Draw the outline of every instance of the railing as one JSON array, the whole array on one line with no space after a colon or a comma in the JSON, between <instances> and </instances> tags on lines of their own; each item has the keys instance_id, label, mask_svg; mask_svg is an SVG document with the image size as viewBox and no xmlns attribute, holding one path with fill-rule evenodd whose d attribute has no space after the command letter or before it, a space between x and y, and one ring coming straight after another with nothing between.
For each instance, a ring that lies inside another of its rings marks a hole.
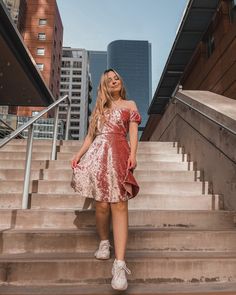
<instances>
[{"instance_id":1,"label":"railing","mask_svg":"<svg viewBox=\"0 0 236 295\"><path fill-rule=\"evenodd\" d=\"M53 103L48 107L33 117L27 122L23 125L18 128L5 138L0 141L0 148L7 144L9 142L20 134L24 130L28 127L28 134L27 145L25 165L24 184L23 190L22 205L22 209L28 209L29 188L30 180L30 176L32 157L33 132L34 125L33 124L40 118L54 108L55 112L54 119L54 126L52 144L51 156L51 160L55 160L56 156L56 148L57 134L58 126L59 108L59 104L66 99L68 104L68 108L66 122L65 140L69 139L68 138L69 128L69 123L71 108L71 101L67 94Z\"/></svg>"}]
</instances>

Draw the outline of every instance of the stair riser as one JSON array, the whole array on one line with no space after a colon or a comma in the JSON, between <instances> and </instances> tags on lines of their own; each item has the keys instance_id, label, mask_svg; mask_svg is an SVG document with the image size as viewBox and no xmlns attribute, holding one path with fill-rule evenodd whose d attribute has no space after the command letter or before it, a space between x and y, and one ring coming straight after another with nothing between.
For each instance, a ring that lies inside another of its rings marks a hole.
<instances>
[{"instance_id":1,"label":"stair riser","mask_svg":"<svg viewBox=\"0 0 236 295\"><path fill-rule=\"evenodd\" d=\"M137 181L176 181L185 182L189 181L190 182L195 180L195 172L193 171L147 171L137 170L138 168L134 171L134 175ZM72 172L71 170L60 171L60 173L55 172L57 171L45 169L43 173L42 179L47 180L58 180L69 181L71 180ZM198 171L197 170L196 177L200 177L200 171Z\"/></svg>"},{"instance_id":2,"label":"stair riser","mask_svg":"<svg viewBox=\"0 0 236 295\"><path fill-rule=\"evenodd\" d=\"M35 228L42 229L74 229L95 226L95 211L67 211L27 210L0 210L0 222L1 228L31 229ZM129 226L153 226L159 228L213 228L225 228L234 227L233 218L233 213L212 211L208 212L200 211L154 211L156 210L148 211L141 210L139 211L131 211L129 213Z\"/></svg>"},{"instance_id":3,"label":"stair riser","mask_svg":"<svg viewBox=\"0 0 236 295\"><path fill-rule=\"evenodd\" d=\"M25 160L11 160L13 161L5 160L0 160L0 170L4 169L16 169L16 166L19 169L25 169ZM37 160L33 160L31 165L31 169L42 169L46 168L46 162L48 161L41 160L43 161Z\"/></svg>"},{"instance_id":4,"label":"stair riser","mask_svg":"<svg viewBox=\"0 0 236 295\"><path fill-rule=\"evenodd\" d=\"M16 169L2 170L0 168L0 180L23 180L24 178L24 173L25 171L23 169L15 170ZM31 170L30 177L31 180L36 180L40 179L40 171L38 170Z\"/></svg>"},{"instance_id":5,"label":"stair riser","mask_svg":"<svg viewBox=\"0 0 236 295\"><path fill-rule=\"evenodd\" d=\"M188 170L192 171L193 169L193 163L182 162L176 163L178 162L163 162L159 161L161 162L146 162L138 163L136 168L135 171L188 171ZM53 170L64 170L62 171L68 170L72 171L71 168L71 162L69 161L65 161L61 160L63 161L50 161L47 165L48 169L52 171Z\"/></svg>"},{"instance_id":6,"label":"stair riser","mask_svg":"<svg viewBox=\"0 0 236 295\"><path fill-rule=\"evenodd\" d=\"M202 183L198 182L189 183L191 182L179 183L158 182L151 184L147 182L139 182L140 190L140 194L150 194L148 193L157 194L168 194L172 195L179 194L199 195L203 193ZM73 193L73 190L70 185L70 182L46 181L38 181L38 188L33 192L44 193ZM14 192L18 192L15 189Z\"/></svg>"},{"instance_id":7,"label":"stair riser","mask_svg":"<svg viewBox=\"0 0 236 295\"><path fill-rule=\"evenodd\" d=\"M5 193L12 194L10 193L17 194L21 194L23 191L23 181L1 181L0 184L0 191L1 193ZM37 188L37 184L36 184L31 181L29 187L29 193L36 190Z\"/></svg>"},{"instance_id":8,"label":"stair riser","mask_svg":"<svg viewBox=\"0 0 236 295\"><path fill-rule=\"evenodd\" d=\"M131 199L129 202L129 209L146 209L169 210L190 210L194 207L195 210L213 210L211 209L219 210L218 200L213 200L212 196L196 196L192 197L178 196L166 196L142 197L141 195L135 199ZM38 197L33 195L31 204L31 208L36 209L63 209L86 208L84 198L74 197L54 197L40 196ZM7 205L7 199L6 202L2 203ZM12 205L15 204L11 201ZM17 208L16 206L11 208Z\"/></svg>"},{"instance_id":9,"label":"stair riser","mask_svg":"<svg viewBox=\"0 0 236 295\"><path fill-rule=\"evenodd\" d=\"M164 148L144 146L140 146L140 144L139 143L137 150L137 154L143 154L147 155L151 154L155 155L156 154L178 154L182 155L183 153L183 152L182 148L176 149L178 148L168 147L164 147ZM77 153L81 146L76 147L70 146L72 147L66 146L60 146L59 149L60 153L68 153L73 154Z\"/></svg>"},{"instance_id":10,"label":"stair riser","mask_svg":"<svg viewBox=\"0 0 236 295\"><path fill-rule=\"evenodd\" d=\"M149 282L177 282L230 281L236 281L236 259L224 259L220 258L214 259L167 259L161 258L159 259L128 259L127 263L132 272L128 279L131 282L139 281L143 282L145 280ZM0 275L0 281L3 282L22 284L27 284L66 283L71 283L80 282L93 283L98 282L103 283L111 280L111 273L112 261L97 261L93 260L61 261L46 262L48 261L34 262L22 262L0 263L1 272Z\"/></svg>"},{"instance_id":11,"label":"stair riser","mask_svg":"<svg viewBox=\"0 0 236 295\"><path fill-rule=\"evenodd\" d=\"M190 231L186 232L166 231L137 231L129 230L129 236L127 250L147 250L170 251L236 251L236 236L234 232L198 232ZM36 253L60 253L58 252L67 253L95 251L99 242L96 232L87 233L71 232L65 233L15 233L2 233L2 254Z\"/></svg>"},{"instance_id":12,"label":"stair riser","mask_svg":"<svg viewBox=\"0 0 236 295\"><path fill-rule=\"evenodd\" d=\"M26 158L26 154L21 152L0 152L0 160L24 160ZM50 153L46 153L40 152L42 153L37 152L32 154L32 159L35 160L49 160L51 156Z\"/></svg>"},{"instance_id":13,"label":"stair riser","mask_svg":"<svg viewBox=\"0 0 236 295\"><path fill-rule=\"evenodd\" d=\"M181 162L186 160L186 157L182 155L178 154L170 154L164 153L166 154L149 155L151 154L145 155L141 154L137 154L137 162L146 161L162 161L177 162ZM57 159L60 160L70 160L73 158L73 154L69 153L58 153L57 155Z\"/></svg>"},{"instance_id":14,"label":"stair riser","mask_svg":"<svg viewBox=\"0 0 236 295\"><path fill-rule=\"evenodd\" d=\"M0 153L1 151L8 152L26 152L26 145L8 145L8 144L6 145L0 149ZM42 145L35 145L33 142L33 153L40 152L42 152ZM43 151L46 152L50 153L52 149L52 143L51 145L47 145L43 146Z\"/></svg>"}]
</instances>

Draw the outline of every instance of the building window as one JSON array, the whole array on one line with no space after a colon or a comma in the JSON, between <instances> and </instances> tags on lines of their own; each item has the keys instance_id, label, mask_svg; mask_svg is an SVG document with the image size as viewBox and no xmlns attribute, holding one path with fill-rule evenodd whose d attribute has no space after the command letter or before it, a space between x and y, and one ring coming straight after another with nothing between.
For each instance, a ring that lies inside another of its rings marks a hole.
<instances>
[{"instance_id":1,"label":"building window","mask_svg":"<svg viewBox=\"0 0 236 295\"><path fill-rule=\"evenodd\" d=\"M43 71L44 67L44 64L42 63L37 63L37 68L41 71Z\"/></svg>"},{"instance_id":2,"label":"building window","mask_svg":"<svg viewBox=\"0 0 236 295\"><path fill-rule=\"evenodd\" d=\"M72 78L72 82L81 82L81 78L77 77L79 78Z\"/></svg>"},{"instance_id":3,"label":"building window","mask_svg":"<svg viewBox=\"0 0 236 295\"><path fill-rule=\"evenodd\" d=\"M43 48L37 48L37 55L45 55L45 49Z\"/></svg>"},{"instance_id":4,"label":"building window","mask_svg":"<svg viewBox=\"0 0 236 295\"><path fill-rule=\"evenodd\" d=\"M72 89L81 89L81 85L72 85Z\"/></svg>"},{"instance_id":5,"label":"building window","mask_svg":"<svg viewBox=\"0 0 236 295\"><path fill-rule=\"evenodd\" d=\"M73 75L77 76L75 75L81 75L83 73L80 71L73 71Z\"/></svg>"},{"instance_id":6,"label":"building window","mask_svg":"<svg viewBox=\"0 0 236 295\"><path fill-rule=\"evenodd\" d=\"M73 62L73 67L76 68L82 68L82 62L76 61Z\"/></svg>"},{"instance_id":7,"label":"building window","mask_svg":"<svg viewBox=\"0 0 236 295\"><path fill-rule=\"evenodd\" d=\"M70 71L68 70L62 70L61 73L61 75L70 75Z\"/></svg>"},{"instance_id":8,"label":"building window","mask_svg":"<svg viewBox=\"0 0 236 295\"><path fill-rule=\"evenodd\" d=\"M70 78L68 77L61 77L61 82L69 82L70 80Z\"/></svg>"},{"instance_id":9,"label":"building window","mask_svg":"<svg viewBox=\"0 0 236 295\"><path fill-rule=\"evenodd\" d=\"M40 41L45 40L46 40L46 34L44 33L38 33L38 40L42 40Z\"/></svg>"},{"instance_id":10,"label":"building window","mask_svg":"<svg viewBox=\"0 0 236 295\"><path fill-rule=\"evenodd\" d=\"M61 84L60 88L63 89L69 89L69 85L67 84Z\"/></svg>"},{"instance_id":11,"label":"building window","mask_svg":"<svg viewBox=\"0 0 236 295\"><path fill-rule=\"evenodd\" d=\"M80 97L81 93L79 92L72 92L72 97Z\"/></svg>"},{"instance_id":12,"label":"building window","mask_svg":"<svg viewBox=\"0 0 236 295\"><path fill-rule=\"evenodd\" d=\"M62 67L70 67L70 61L62 61Z\"/></svg>"},{"instance_id":13,"label":"building window","mask_svg":"<svg viewBox=\"0 0 236 295\"><path fill-rule=\"evenodd\" d=\"M47 24L47 19L39 19L39 25L42 25L40 26L45 25Z\"/></svg>"}]
</instances>

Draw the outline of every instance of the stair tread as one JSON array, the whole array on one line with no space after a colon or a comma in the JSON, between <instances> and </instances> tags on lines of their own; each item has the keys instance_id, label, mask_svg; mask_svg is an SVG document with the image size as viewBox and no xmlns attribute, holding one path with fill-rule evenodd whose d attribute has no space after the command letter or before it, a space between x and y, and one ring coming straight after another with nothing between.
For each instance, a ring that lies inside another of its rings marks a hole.
<instances>
[{"instance_id":1,"label":"stair tread","mask_svg":"<svg viewBox=\"0 0 236 295\"><path fill-rule=\"evenodd\" d=\"M159 260L160 259L182 259L186 260L188 259L192 260L199 259L227 259L236 260L236 251L170 251L160 250L162 251L154 250L133 250L131 251L127 251L127 256L126 254L127 261L132 260L141 260L145 261L145 259ZM93 260L94 262L101 263L102 262L94 258L94 252L89 252L67 253L60 252L58 253L28 253L6 254L0 254L0 263L7 262L46 262L57 262L69 261L78 262L81 260L86 260L90 261Z\"/></svg>"},{"instance_id":2,"label":"stair tread","mask_svg":"<svg viewBox=\"0 0 236 295\"><path fill-rule=\"evenodd\" d=\"M192 284L186 283L179 284L175 283L170 283L166 284L162 283L155 283L157 284L149 283L148 284L142 283L129 283L129 287L125 292L125 294L136 295L134 294L146 295L150 294L160 295L164 294L169 295L193 295L197 294L202 295L235 295L236 286L236 282L227 282L221 283L215 282L217 283L190 283ZM109 284L84 284L74 283L69 285L61 283L60 285L47 285L49 284L42 285L26 286L6 285L0 286L0 293L7 295L75 295L100 295L105 294L109 295L120 294L114 291Z\"/></svg>"}]
</instances>

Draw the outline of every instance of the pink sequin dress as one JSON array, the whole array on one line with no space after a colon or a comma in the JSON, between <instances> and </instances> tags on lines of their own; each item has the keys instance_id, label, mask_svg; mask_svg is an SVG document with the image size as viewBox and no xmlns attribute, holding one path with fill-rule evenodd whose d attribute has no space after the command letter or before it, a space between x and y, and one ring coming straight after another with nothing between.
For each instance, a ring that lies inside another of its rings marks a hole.
<instances>
[{"instance_id":1,"label":"pink sequin dress","mask_svg":"<svg viewBox=\"0 0 236 295\"><path fill-rule=\"evenodd\" d=\"M129 153L130 155L130 147L126 137L129 130L129 122L134 122L141 123L141 117L138 111L131 110L122 106L121 108L110 109L104 114L109 119L103 124L102 128L98 123L98 131L92 143L87 151L81 158L75 169L73 169L71 185L75 192L78 192L80 196L91 198L93 198L97 201L110 202L114 203L127 200L134 197L138 194L139 187L133 174L132 170L127 168Z\"/></svg>"}]
</instances>

